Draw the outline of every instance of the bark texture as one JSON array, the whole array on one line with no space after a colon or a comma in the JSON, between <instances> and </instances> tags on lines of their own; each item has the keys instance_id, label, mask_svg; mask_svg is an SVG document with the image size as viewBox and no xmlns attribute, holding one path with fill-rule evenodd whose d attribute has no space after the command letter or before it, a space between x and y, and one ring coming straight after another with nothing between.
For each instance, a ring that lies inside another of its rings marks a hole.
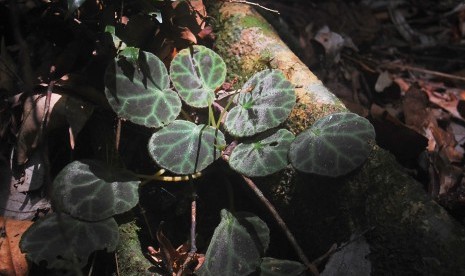
<instances>
[{"instance_id":1,"label":"bark texture","mask_svg":"<svg viewBox=\"0 0 465 276\"><path fill-rule=\"evenodd\" d=\"M301 174L290 169L270 177L255 180L274 203L310 258L316 258L325 252L333 242L346 242L352 233L369 229L365 236L370 246L371 253L368 257L372 264L372 275L465 275L465 229L449 216L443 209L427 196L420 184L405 173L390 154L374 145L370 158L360 169L346 176L337 179ZM224 3L211 11L219 25L215 49L226 61L231 77L237 77L239 82L243 82L255 72L270 67L282 70L291 82L296 85L298 101L287 124L290 130L297 133L310 125L317 119L331 113L347 110L343 105L288 48L280 39L274 30L251 6L235 3Z\"/></svg>"}]
</instances>

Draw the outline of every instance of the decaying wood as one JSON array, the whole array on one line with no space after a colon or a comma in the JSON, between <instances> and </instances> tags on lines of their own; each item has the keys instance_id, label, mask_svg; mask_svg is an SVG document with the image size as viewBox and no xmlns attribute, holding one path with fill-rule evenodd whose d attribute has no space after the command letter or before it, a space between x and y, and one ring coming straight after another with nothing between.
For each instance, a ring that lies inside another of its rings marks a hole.
<instances>
[{"instance_id":1,"label":"decaying wood","mask_svg":"<svg viewBox=\"0 0 465 276\"><path fill-rule=\"evenodd\" d=\"M327 251L333 243L347 241L352 233L373 228L365 235L370 247L370 254L366 257L371 261L373 275L465 275L465 230L437 204L429 198L421 184L406 174L391 155L378 147L373 145L373 151L368 161L357 171L347 176L335 179L301 174L289 169L277 176L257 180L260 186L275 204L309 257L317 257ZM229 69L241 82L257 71L270 67L280 69L296 87L298 102L287 124L291 131L298 133L319 118L330 113L346 110L344 106L329 92L315 76L288 48L280 39L273 29L252 7L243 4L223 3L219 9L216 19L221 28L217 33L215 49L225 59Z\"/></svg>"}]
</instances>

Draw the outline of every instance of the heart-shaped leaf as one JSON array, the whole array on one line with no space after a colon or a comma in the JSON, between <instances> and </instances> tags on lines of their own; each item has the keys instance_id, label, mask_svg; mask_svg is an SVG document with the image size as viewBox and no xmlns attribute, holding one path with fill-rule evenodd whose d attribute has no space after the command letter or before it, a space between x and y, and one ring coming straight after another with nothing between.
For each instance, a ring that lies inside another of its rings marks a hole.
<instances>
[{"instance_id":1,"label":"heart-shaped leaf","mask_svg":"<svg viewBox=\"0 0 465 276\"><path fill-rule=\"evenodd\" d=\"M191 122L181 120L177 120L153 134L149 141L148 148L150 154L156 163L162 167L174 173L182 175L195 173L201 171L213 162L220 157L220 148L225 146L225 141L224 134L219 130L209 126L203 125L197 125Z\"/></svg>"},{"instance_id":2,"label":"heart-shaped leaf","mask_svg":"<svg viewBox=\"0 0 465 276\"><path fill-rule=\"evenodd\" d=\"M52 195L52 199L58 209L71 215L78 218L89 221L96 221L105 219L117 214L125 212L133 208L138 203L138 188L140 181L134 178L129 172L122 170L108 167L101 163L91 160L86 160L82 161L74 161L61 170L53 182Z\"/></svg>"},{"instance_id":3,"label":"heart-shaped leaf","mask_svg":"<svg viewBox=\"0 0 465 276\"><path fill-rule=\"evenodd\" d=\"M319 120L313 124L310 128L299 134L291 145L289 156L290 161L295 168L303 172L335 177L346 174L361 165L367 159L370 149L369 140L374 140L375 136L374 128L368 120L353 113L335 113Z\"/></svg>"},{"instance_id":4,"label":"heart-shaped leaf","mask_svg":"<svg viewBox=\"0 0 465 276\"><path fill-rule=\"evenodd\" d=\"M234 98L237 105L230 110L225 120L225 127L228 132L235 136L241 137L250 136L277 126L286 120L290 113L296 101L295 91L293 85L287 80L282 72L278 70L265 70L257 73L245 83L239 94Z\"/></svg>"},{"instance_id":5,"label":"heart-shaped leaf","mask_svg":"<svg viewBox=\"0 0 465 276\"><path fill-rule=\"evenodd\" d=\"M232 168L240 173L251 177L255 177L268 175L278 171L284 168L288 165L288 152L291 144L294 139L294 135L286 129L281 129L268 133L263 133L251 141L240 143L233 151L228 162Z\"/></svg>"},{"instance_id":6,"label":"heart-shaped leaf","mask_svg":"<svg viewBox=\"0 0 465 276\"><path fill-rule=\"evenodd\" d=\"M307 267L301 263L293 261L287 260L282 260L266 257L264 257L260 266L260 276L281 276L294 275L296 276L301 275L305 275L305 271Z\"/></svg>"},{"instance_id":7,"label":"heart-shaped leaf","mask_svg":"<svg viewBox=\"0 0 465 276\"><path fill-rule=\"evenodd\" d=\"M224 275L237 276L248 275L256 270L260 263L260 258L268 248L269 242L269 230L266 224L258 217L247 213L238 213L234 215L225 210L221 210L221 222L216 228L205 256L205 261L201 267L195 274L200 276L215 275Z\"/></svg>"},{"instance_id":8,"label":"heart-shaped leaf","mask_svg":"<svg viewBox=\"0 0 465 276\"><path fill-rule=\"evenodd\" d=\"M137 64L132 63L123 57L115 59L107 68L105 75L105 94L111 106L117 115L134 123L155 128L161 127L175 120L181 109L181 101L177 93L169 88L170 83L166 67L160 59L151 53L140 51Z\"/></svg>"},{"instance_id":9,"label":"heart-shaped leaf","mask_svg":"<svg viewBox=\"0 0 465 276\"><path fill-rule=\"evenodd\" d=\"M226 75L226 65L220 56L210 49L203 46L193 46L193 51L186 49L181 50L174 58L171 63L170 70L170 75L174 85L180 96L188 105L199 108L206 107L212 103L215 96L214 90L224 83Z\"/></svg>"},{"instance_id":10,"label":"heart-shaped leaf","mask_svg":"<svg viewBox=\"0 0 465 276\"><path fill-rule=\"evenodd\" d=\"M75 219L70 216L63 213L54 213L46 216L35 222L23 235L20 242L21 251L27 253L28 258L37 264L44 260L50 268L64 269L74 265L81 267L86 265L90 254L94 251L106 249L109 253L115 250L119 240L118 226L115 220L112 218L96 222L87 222Z\"/></svg>"}]
</instances>

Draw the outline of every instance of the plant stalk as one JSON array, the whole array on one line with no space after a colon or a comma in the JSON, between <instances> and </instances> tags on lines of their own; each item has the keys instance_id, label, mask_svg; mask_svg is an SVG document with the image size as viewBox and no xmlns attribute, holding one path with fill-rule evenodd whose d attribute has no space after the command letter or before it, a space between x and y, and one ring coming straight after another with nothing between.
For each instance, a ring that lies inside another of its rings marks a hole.
<instances>
[{"instance_id":1,"label":"plant stalk","mask_svg":"<svg viewBox=\"0 0 465 276\"><path fill-rule=\"evenodd\" d=\"M261 201L266 207L273 216L285 234L298 256L303 263L313 275L320 275L315 265L309 261L302 249L298 244L295 238L275 208L263 194L259 188L255 184L251 179L243 175L242 177L250 188L251 188Z\"/></svg>"}]
</instances>

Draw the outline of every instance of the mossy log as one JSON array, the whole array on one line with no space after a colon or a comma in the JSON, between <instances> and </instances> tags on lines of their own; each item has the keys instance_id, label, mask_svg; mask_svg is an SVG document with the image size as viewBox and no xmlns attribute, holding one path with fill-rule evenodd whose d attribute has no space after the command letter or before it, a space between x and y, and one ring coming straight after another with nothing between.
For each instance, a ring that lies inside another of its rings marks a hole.
<instances>
[{"instance_id":1,"label":"mossy log","mask_svg":"<svg viewBox=\"0 0 465 276\"><path fill-rule=\"evenodd\" d=\"M393 156L374 145L373 150L367 162L358 170L349 175L337 179L301 174L290 169L278 175L255 180L273 202L310 258L316 258L322 254L335 242L346 242L352 233L370 229L365 235L370 247L370 254L367 258L371 261L373 275L465 275L465 229L426 194L421 184L406 174L398 164ZM347 110L342 104L289 49L276 33L271 25L249 5L236 3L224 3L211 11L209 15L214 15L218 23L217 38L214 48L226 61L229 71L242 82L255 72L268 67L280 69L296 87L298 102L287 124L291 131L298 133L316 120L330 113Z\"/></svg>"}]
</instances>

